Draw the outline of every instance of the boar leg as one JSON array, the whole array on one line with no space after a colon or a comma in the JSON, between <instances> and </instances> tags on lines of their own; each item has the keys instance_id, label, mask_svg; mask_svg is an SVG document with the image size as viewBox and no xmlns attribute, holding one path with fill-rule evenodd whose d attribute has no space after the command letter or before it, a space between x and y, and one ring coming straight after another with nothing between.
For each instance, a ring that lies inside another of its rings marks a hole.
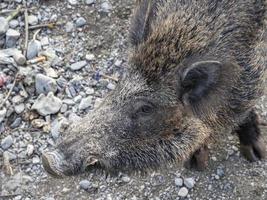
<instances>
[{"instance_id":1,"label":"boar leg","mask_svg":"<svg viewBox=\"0 0 267 200\"><path fill-rule=\"evenodd\" d=\"M240 125L237 131L236 131L239 137L240 143L240 150L244 157L248 160L252 162L253 162L266 158L266 149L259 127L259 120L257 115L255 111L251 111L248 117L244 123Z\"/></svg>"},{"instance_id":2,"label":"boar leg","mask_svg":"<svg viewBox=\"0 0 267 200\"><path fill-rule=\"evenodd\" d=\"M197 170L201 171L205 170L208 165L209 155L209 151L207 145L204 145L201 147L196 151L193 154L189 160L185 162L185 167L188 168L193 168Z\"/></svg>"}]
</instances>

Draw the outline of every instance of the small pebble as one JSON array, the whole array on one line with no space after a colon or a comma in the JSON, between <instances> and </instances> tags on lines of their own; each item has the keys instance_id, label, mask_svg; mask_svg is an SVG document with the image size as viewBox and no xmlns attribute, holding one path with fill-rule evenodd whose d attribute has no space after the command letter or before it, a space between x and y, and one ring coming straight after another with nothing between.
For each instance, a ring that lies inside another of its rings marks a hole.
<instances>
[{"instance_id":1,"label":"small pebble","mask_svg":"<svg viewBox=\"0 0 267 200\"><path fill-rule=\"evenodd\" d=\"M77 27L81 27L85 25L87 24L85 23L87 23L85 18L81 17L79 17L76 21L76 25Z\"/></svg>"},{"instance_id":2,"label":"small pebble","mask_svg":"<svg viewBox=\"0 0 267 200\"><path fill-rule=\"evenodd\" d=\"M32 162L34 164L39 164L40 162L40 158L36 156L37 157L33 157Z\"/></svg>"},{"instance_id":3,"label":"small pebble","mask_svg":"<svg viewBox=\"0 0 267 200\"><path fill-rule=\"evenodd\" d=\"M74 24L71 22L67 22L65 26L65 29L67 33L69 33L73 31L74 29Z\"/></svg>"},{"instance_id":4,"label":"small pebble","mask_svg":"<svg viewBox=\"0 0 267 200\"><path fill-rule=\"evenodd\" d=\"M124 176L121 178L123 182L127 183L130 182L131 178L130 180L130 177L125 175L126 176Z\"/></svg>"},{"instance_id":5,"label":"small pebble","mask_svg":"<svg viewBox=\"0 0 267 200\"><path fill-rule=\"evenodd\" d=\"M25 105L22 103L18 105L17 105L14 107L15 111L17 114L21 114L24 110L25 109Z\"/></svg>"},{"instance_id":6,"label":"small pebble","mask_svg":"<svg viewBox=\"0 0 267 200\"><path fill-rule=\"evenodd\" d=\"M37 25L38 24L38 20L37 16L33 15L29 15L28 17L28 21L29 25Z\"/></svg>"},{"instance_id":7,"label":"small pebble","mask_svg":"<svg viewBox=\"0 0 267 200\"><path fill-rule=\"evenodd\" d=\"M86 180L82 180L82 182L81 180L79 184L80 188L81 188L85 190L88 190L91 186L92 185L90 181Z\"/></svg>"},{"instance_id":8,"label":"small pebble","mask_svg":"<svg viewBox=\"0 0 267 200\"><path fill-rule=\"evenodd\" d=\"M84 2L88 5L91 5L95 3L95 0L87 0Z\"/></svg>"},{"instance_id":9,"label":"small pebble","mask_svg":"<svg viewBox=\"0 0 267 200\"><path fill-rule=\"evenodd\" d=\"M17 41L18 40L20 36L20 32L19 32L16 30L12 29L8 29L6 33L6 47L10 48L15 46Z\"/></svg>"},{"instance_id":10,"label":"small pebble","mask_svg":"<svg viewBox=\"0 0 267 200\"><path fill-rule=\"evenodd\" d=\"M221 177L216 174L215 176L214 176L216 180L219 180L220 178Z\"/></svg>"},{"instance_id":11,"label":"small pebble","mask_svg":"<svg viewBox=\"0 0 267 200\"><path fill-rule=\"evenodd\" d=\"M57 90L57 84L55 79L49 77L42 74L37 74L35 78L35 86L37 94L42 94L40 93L49 94L47 93L51 92L55 93Z\"/></svg>"},{"instance_id":12,"label":"small pebble","mask_svg":"<svg viewBox=\"0 0 267 200\"><path fill-rule=\"evenodd\" d=\"M186 187L182 187L182 189L181 187L178 193L178 196L182 197L186 197L187 196L189 191L188 190Z\"/></svg>"},{"instance_id":13,"label":"small pebble","mask_svg":"<svg viewBox=\"0 0 267 200\"><path fill-rule=\"evenodd\" d=\"M89 97L83 98L80 103L79 106L79 110L83 110L88 108L88 107L92 106L92 98L90 95Z\"/></svg>"},{"instance_id":14,"label":"small pebble","mask_svg":"<svg viewBox=\"0 0 267 200\"><path fill-rule=\"evenodd\" d=\"M217 168L216 173L219 177L223 177L224 175L224 170L221 168Z\"/></svg>"},{"instance_id":15,"label":"small pebble","mask_svg":"<svg viewBox=\"0 0 267 200\"><path fill-rule=\"evenodd\" d=\"M41 42L37 40L31 40L28 45L27 52L27 59L32 59L36 57L37 56L41 49Z\"/></svg>"},{"instance_id":16,"label":"small pebble","mask_svg":"<svg viewBox=\"0 0 267 200\"><path fill-rule=\"evenodd\" d=\"M93 54L86 54L85 58L87 61L91 61L95 60L95 55Z\"/></svg>"},{"instance_id":17,"label":"small pebble","mask_svg":"<svg viewBox=\"0 0 267 200\"><path fill-rule=\"evenodd\" d=\"M17 95L12 98L12 102L13 104L17 104L22 103L24 99L23 98L22 96L18 95Z\"/></svg>"},{"instance_id":18,"label":"small pebble","mask_svg":"<svg viewBox=\"0 0 267 200\"><path fill-rule=\"evenodd\" d=\"M1 148L5 150L6 150L10 147L11 147L13 143L13 139L12 136L8 135L8 136L4 138L1 142Z\"/></svg>"},{"instance_id":19,"label":"small pebble","mask_svg":"<svg viewBox=\"0 0 267 200\"><path fill-rule=\"evenodd\" d=\"M18 21L13 19L13 21L12 19L9 23L9 27L13 29L19 26L19 22Z\"/></svg>"},{"instance_id":20,"label":"small pebble","mask_svg":"<svg viewBox=\"0 0 267 200\"><path fill-rule=\"evenodd\" d=\"M72 5L77 5L78 4L77 0L68 0L69 4Z\"/></svg>"},{"instance_id":21,"label":"small pebble","mask_svg":"<svg viewBox=\"0 0 267 200\"><path fill-rule=\"evenodd\" d=\"M113 64L117 67L120 67L122 63L122 61L120 60L115 60L117 61Z\"/></svg>"},{"instance_id":22,"label":"small pebble","mask_svg":"<svg viewBox=\"0 0 267 200\"><path fill-rule=\"evenodd\" d=\"M93 88L90 88L86 89L85 93L88 95L91 95L95 93L95 90Z\"/></svg>"},{"instance_id":23,"label":"small pebble","mask_svg":"<svg viewBox=\"0 0 267 200\"><path fill-rule=\"evenodd\" d=\"M5 117L7 112L6 108L2 108L4 109L0 110L0 123L3 122L3 121Z\"/></svg>"},{"instance_id":24,"label":"small pebble","mask_svg":"<svg viewBox=\"0 0 267 200\"><path fill-rule=\"evenodd\" d=\"M19 127L19 126L21 123L22 122L22 118L21 117L17 117L19 118L16 118L10 126L10 127L14 129L15 128Z\"/></svg>"},{"instance_id":25,"label":"small pebble","mask_svg":"<svg viewBox=\"0 0 267 200\"><path fill-rule=\"evenodd\" d=\"M28 144L30 145L27 145L27 149L26 152L27 150L27 155L30 156L33 154L34 150L34 146L32 144Z\"/></svg>"},{"instance_id":26,"label":"small pebble","mask_svg":"<svg viewBox=\"0 0 267 200\"><path fill-rule=\"evenodd\" d=\"M61 113L65 113L68 109L68 105L67 104L63 104L60 110Z\"/></svg>"},{"instance_id":27,"label":"small pebble","mask_svg":"<svg viewBox=\"0 0 267 200\"><path fill-rule=\"evenodd\" d=\"M47 37L43 37L41 40L41 46L44 46L42 47L47 46L51 43L49 43L49 38Z\"/></svg>"},{"instance_id":28,"label":"small pebble","mask_svg":"<svg viewBox=\"0 0 267 200\"><path fill-rule=\"evenodd\" d=\"M183 186L183 179L181 178L175 178L175 185L179 187Z\"/></svg>"},{"instance_id":29,"label":"small pebble","mask_svg":"<svg viewBox=\"0 0 267 200\"><path fill-rule=\"evenodd\" d=\"M184 181L185 186L189 189L192 189L194 187L195 183L195 182L194 178L185 178Z\"/></svg>"},{"instance_id":30,"label":"small pebble","mask_svg":"<svg viewBox=\"0 0 267 200\"><path fill-rule=\"evenodd\" d=\"M112 4L111 6L110 2L106 1L108 2L103 2L101 5L101 11L105 13L109 13L110 11L111 9L112 11Z\"/></svg>"},{"instance_id":31,"label":"small pebble","mask_svg":"<svg viewBox=\"0 0 267 200\"><path fill-rule=\"evenodd\" d=\"M85 61L81 61L74 63L70 65L70 69L74 71L80 70L81 69L87 65L87 62Z\"/></svg>"},{"instance_id":32,"label":"small pebble","mask_svg":"<svg viewBox=\"0 0 267 200\"><path fill-rule=\"evenodd\" d=\"M117 87L112 83L108 83L107 88L111 90L113 90Z\"/></svg>"}]
</instances>

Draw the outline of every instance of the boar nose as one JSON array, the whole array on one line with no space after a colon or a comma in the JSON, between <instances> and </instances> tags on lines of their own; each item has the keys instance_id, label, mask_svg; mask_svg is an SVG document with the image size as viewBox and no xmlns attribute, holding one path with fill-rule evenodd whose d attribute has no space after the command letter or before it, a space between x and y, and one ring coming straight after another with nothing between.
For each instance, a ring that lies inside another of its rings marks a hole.
<instances>
[{"instance_id":1,"label":"boar nose","mask_svg":"<svg viewBox=\"0 0 267 200\"><path fill-rule=\"evenodd\" d=\"M64 173L66 173L62 164L64 162L64 158L63 154L62 154L57 151L51 151L53 152L49 152L43 153L42 158L42 163L45 170L51 175L55 177L56 177L60 178L65 176L66 174Z\"/></svg>"},{"instance_id":2,"label":"boar nose","mask_svg":"<svg viewBox=\"0 0 267 200\"><path fill-rule=\"evenodd\" d=\"M85 159L80 159L80 158L76 160L75 159L69 160L65 158L64 154L56 150L52 151L43 153L42 157L42 161L44 169L51 175L58 178L63 178L64 176L68 176L76 174L81 172L85 170L86 167L93 165L95 165L98 161L95 156L91 156Z\"/></svg>"}]
</instances>

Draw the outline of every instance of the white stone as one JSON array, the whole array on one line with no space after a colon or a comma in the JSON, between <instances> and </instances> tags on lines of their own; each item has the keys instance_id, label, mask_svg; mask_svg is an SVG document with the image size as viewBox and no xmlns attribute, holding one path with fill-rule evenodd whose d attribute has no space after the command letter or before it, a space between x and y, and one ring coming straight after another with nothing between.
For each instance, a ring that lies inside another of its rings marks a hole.
<instances>
[{"instance_id":1,"label":"white stone","mask_svg":"<svg viewBox=\"0 0 267 200\"><path fill-rule=\"evenodd\" d=\"M44 94L40 94L36 101L35 102L32 107L32 109L37 111L40 115L45 116L52 114L55 114L59 112L62 105L62 100L54 96L52 92L49 93L46 97Z\"/></svg>"},{"instance_id":2,"label":"white stone","mask_svg":"<svg viewBox=\"0 0 267 200\"><path fill-rule=\"evenodd\" d=\"M83 110L91 106L92 106L92 97L90 96L86 98L84 98L82 99L79 105L79 110Z\"/></svg>"},{"instance_id":3,"label":"white stone","mask_svg":"<svg viewBox=\"0 0 267 200\"><path fill-rule=\"evenodd\" d=\"M95 0L87 0L84 2L88 5L91 5L95 3Z\"/></svg>"},{"instance_id":4,"label":"white stone","mask_svg":"<svg viewBox=\"0 0 267 200\"><path fill-rule=\"evenodd\" d=\"M37 25L38 23L38 17L34 15L29 15L28 18L29 25Z\"/></svg>"},{"instance_id":5,"label":"white stone","mask_svg":"<svg viewBox=\"0 0 267 200\"><path fill-rule=\"evenodd\" d=\"M179 187L183 186L183 179L181 178L175 178L175 185Z\"/></svg>"},{"instance_id":6,"label":"white stone","mask_svg":"<svg viewBox=\"0 0 267 200\"><path fill-rule=\"evenodd\" d=\"M9 23L9 27L13 29L19 26L19 22L16 20L11 20Z\"/></svg>"},{"instance_id":7,"label":"white stone","mask_svg":"<svg viewBox=\"0 0 267 200\"><path fill-rule=\"evenodd\" d=\"M28 144L30 145L27 145L27 155L30 156L33 154L34 150L34 146L32 144Z\"/></svg>"},{"instance_id":8,"label":"white stone","mask_svg":"<svg viewBox=\"0 0 267 200\"><path fill-rule=\"evenodd\" d=\"M77 5L78 1L77 3L77 0L68 0L69 4L72 5Z\"/></svg>"},{"instance_id":9,"label":"white stone","mask_svg":"<svg viewBox=\"0 0 267 200\"><path fill-rule=\"evenodd\" d=\"M65 26L65 29L67 33L72 32L74 29L74 24L71 22L67 22Z\"/></svg>"},{"instance_id":10,"label":"white stone","mask_svg":"<svg viewBox=\"0 0 267 200\"><path fill-rule=\"evenodd\" d=\"M188 189L186 187L182 187L182 189L181 187L178 193L178 196L182 197L186 197L188 194Z\"/></svg>"},{"instance_id":11,"label":"white stone","mask_svg":"<svg viewBox=\"0 0 267 200\"><path fill-rule=\"evenodd\" d=\"M93 54L87 54L85 57L85 58L87 61L91 61L95 60L95 55Z\"/></svg>"},{"instance_id":12,"label":"white stone","mask_svg":"<svg viewBox=\"0 0 267 200\"><path fill-rule=\"evenodd\" d=\"M195 183L195 182L194 178L185 178L184 181L185 186L189 189L192 189L194 187Z\"/></svg>"},{"instance_id":13,"label":"white stone","mask_svg":"<svg viewBox=\"0 0 267 200\"><path fill-rule=\"evenodd\" d=\"M14 107L15 111L17 114L21 114L24 110L25 109L25 105L22 103L18 105L17 105Z\"/></svg>"}]
</instances>

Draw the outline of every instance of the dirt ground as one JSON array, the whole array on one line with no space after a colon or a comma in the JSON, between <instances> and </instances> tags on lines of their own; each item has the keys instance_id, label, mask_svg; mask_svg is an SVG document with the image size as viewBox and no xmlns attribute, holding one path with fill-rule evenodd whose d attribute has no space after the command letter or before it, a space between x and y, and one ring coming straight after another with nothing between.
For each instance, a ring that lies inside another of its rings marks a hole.
<instances>
[{"instance_id":1,"label":"dirt ground","mask_svg":"<svg viewBox=\"0 0 267 200\"><path fill-rule=\"evenodd\" d=\"M12 163L15 174L19 172L28 175L26 179L21 181L18 197L1 197L4 199L23 199L50 200L54 199L59 200L88 200L105 199L109 200L122 199L171 199L182 199L178 195L179 188L175 184L175 177L193 177L196 182L193 188L189 190L189 194L184 199L201 200L267 200L267 161L260 161L256 163L250 163L241 156L238 149L239 145L236 135L227 134L220 137L219 142L210 146L211 152L208 169L202 172L187 170L180 165L174 166L144 175L137 174L131 175L127 181L123 181L124 174L112 176L96 170L74 177L63 179L55 179L47 175L42 168L41 164L37 165L38 173L33 173L34 167L29 168L29 163ZM107 60L115 54L117 58L124 61L127 60L127 29L132 8L133 0L120 0L122 1L111 0L112 6L112 11L108 14L99 14L98 9L100 5L97 0L95 6L86 6L81 2L71 8L67 7L67 1L62 1L44 0L35 5L49 8L58 15L61 20L65 22L72 20L72 16L77 13L86 18L87 24L83 30L85 34L81 37L73 37L65 32L64 28L60 27L53 30L49 33L49 37L60 40L65 47L69 50L69 54L65 55L65 61L75 56L75 50L93 53L101 60L95 65L101 68L101 63ZM266 95L259 101L258 108L263 120L267 120L267 91ZM85 191L79 188L79 182L86 179L90 181L93 189L89 191ZM2 174L0 183L4 189L6 185L13 178ZM267 128L262 126L262 131L267 145ZM28 132L33 136L36 132ZM43 136L47 138L50 136Z\"/></svg>"}]
</instances>

